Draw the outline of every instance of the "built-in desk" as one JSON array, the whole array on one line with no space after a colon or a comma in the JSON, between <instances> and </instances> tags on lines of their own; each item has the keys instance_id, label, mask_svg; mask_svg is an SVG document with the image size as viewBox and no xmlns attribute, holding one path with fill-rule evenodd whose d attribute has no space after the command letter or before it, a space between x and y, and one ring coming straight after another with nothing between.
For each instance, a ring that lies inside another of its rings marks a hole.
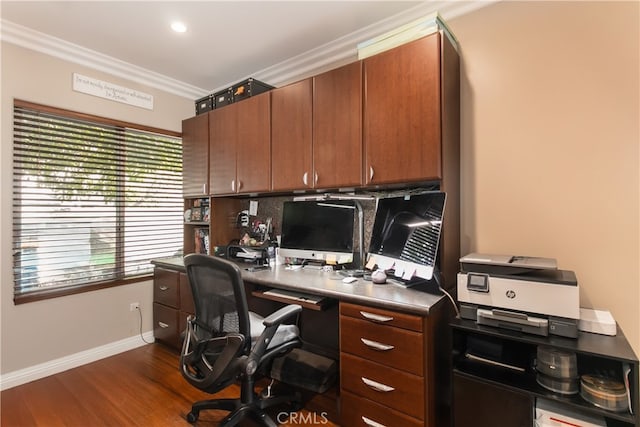
<instances>
[{"instance_id":1,"label":"built-in desk","mask_svg":"<svg viewBox=\"0 0 640 427\"><path fill-rule=\"evenodd\" d=\"M397 282L379 285L360 279L352 283L344 283L337 273L314 268L290 269L283 265L271 269L248 271L249 265L239 264L250 301L250 310L269 312L277 302L261 298L260 293L271 288L287 290L325 297L335 302L318 311L304 309L301 324L303 341L313 341L318 346L335 347L340 367L340 423L344 426L449 426L450 366L450 338L448 325L451 315L451 306L446 297L433 290L407 288ZM179 256L152 261L158 271L171 270L184 275L183 259ZM156 308L167 309L155 296L154 319L156 323ZM167 329L157 324L161 334ZM184 313L179 305L175 313Z\"/></svg>"}]
</instances>

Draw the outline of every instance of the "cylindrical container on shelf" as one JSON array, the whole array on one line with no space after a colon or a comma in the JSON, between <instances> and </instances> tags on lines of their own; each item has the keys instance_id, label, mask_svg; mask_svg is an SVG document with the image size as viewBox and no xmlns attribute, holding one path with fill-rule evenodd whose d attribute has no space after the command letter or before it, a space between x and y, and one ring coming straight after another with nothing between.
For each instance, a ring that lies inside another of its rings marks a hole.
<instances>
[{"instance_id":1,"label":"cylindrical container on shelf","mask_svg":"<svg viewBox=\"0 0 640 427\"><path fill-rule=\"evenodd\" d=\"M536 377L537 382L544 388L553 392L565 395L571 395L578 394L580 388L579 385L579 378L574 378L562 379L538 373Z\"/></svg>"},{"instance_id":2,"label":"cylindrical container on shelf","mask_svg":"<svg viewBox=\"0 0 640 427\"><path fill-rule=\"evenodd\" d=\"M581 389L580 394L582 398L596 406L610 411L621 412L629 409L627 395L627 391L623 383L602 375L595 375L588 374L582 375L580 383Z\"/></svg>"},{"instance_id":3,"label":"cylindrical container on shelf","mask_svg":"<svg viewBox=\"0 0 640 427\"><path fill-rule=\"evenodd\" d=\"M555 348L544 346L538 346L537 351L536 370L544 375L560 379L578 379L577 358L575 353L561 350Z\"/></svg>"}]
</instances>

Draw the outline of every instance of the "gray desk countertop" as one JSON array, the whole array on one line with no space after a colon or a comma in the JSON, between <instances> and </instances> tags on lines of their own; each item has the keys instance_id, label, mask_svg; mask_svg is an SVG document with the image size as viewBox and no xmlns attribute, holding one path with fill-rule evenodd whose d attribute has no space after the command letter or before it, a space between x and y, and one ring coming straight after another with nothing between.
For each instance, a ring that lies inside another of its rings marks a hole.
<instances>
[{"instance_id":1,"label":"gray desk countertop","mask_svg":"<svg viewBox=\"0 0 640 427\"><path fill-rule=\"evenodd\" d=\"M279 265L272 269L259 270L254 272L246 271L249 265L239 264L242 274L243 280L253 284L311 294L337 299L341 301L367 305L421 315L428 315L431 307L447 298L436 291L428 292L414 288L407 288L400 284L391 282L380 285L360 279L352 283L344 283L341 276L334 272L327 272L317 268L309 267L295 270L289 269L283 265ZM160 258L151 262L156 266L184 271L183 257Z\"/></svg>"}]
</instances>

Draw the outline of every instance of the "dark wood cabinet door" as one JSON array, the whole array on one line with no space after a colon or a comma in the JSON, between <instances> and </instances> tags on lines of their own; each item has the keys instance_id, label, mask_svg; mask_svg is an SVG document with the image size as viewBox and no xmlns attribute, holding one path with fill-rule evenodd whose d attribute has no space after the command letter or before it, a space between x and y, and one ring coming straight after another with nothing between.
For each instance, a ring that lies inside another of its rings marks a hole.
<instances>
[{"instance_id":1,"label":"dark wood cabinet door","mask_svg":"<svg viewBox=\"0 0 640 427\"><path fill-rule=\"evenodd\" d=\"M209 123L207 114L201 114L188 119L183 120L182 124L183 162L183 196L196 196L207 195L209 190L208 186L209 154Z\"/></svg>"},{"instance_id":2,"label":"dark wood cabinet door","mask_svg":"<svg viewBox=\"0 0 640 427\"><path fill-rule=\"evenodd\" d=\"M241 193L270 191L271 165L270 136L271 125L270 114L270 93L265 93L241 101L234 105L237 111L237 149L236 158L237 171L236 192Z\"/></svg>"},{"instance_id":3,"label":"dark wood cabinet door","mask_svg":"<svg viewBox=\"0 0 640 427\"><path fill-rule=\"evenodd\" d=\"M333 188L358 186L362 184L362 62L359 61L319 75L314 77L313 108L313 187L318 188Z\"/></svg>"},{"instance_id":4,"label":"dark wood cabinet door","mask_svg":"<svg viewBox=\"0 0 640 427\"><path fill-rule=\"evenodd\" d=\"M313 181L312 158L312 79L306 79L271 91L272 105L271 151L272 155L272 187L273 191L291 190L311 188Z\"/></svg>"},{"instance_id":5,"label":"dark wood cabinet door","mask_svg":"<svg viewBox=\"0 0 640 427\"><path fill-rule=\"evenodd\" d=\"M209 128L210 158L209 165L210 191L212 195L231 194L236 193L236 166L237 130L236 109L237 105L231 105L209 112Z\"/></svg>"},{"instance_id":6,"label":"dark wood cabinet door","mask_svg":"<svg viewBox=\"0 0 640 427\"><path fill-rule=\"evenodd\" d=\"M533 410L534 402L533 397L523 393L480 380L454 373L453 378L453 395L454 427L493 427L497 426L526 427L533 425Z\"/></svg>"},{"instance_id":7,"label":"dark wood cabinet door","mask_svg":"<svg viewBox=\"0 0 640 427\"><path fill-rule=\"evenodd\" d=\"M365 176L365 183L372 185L432 180L441 178L441 169L440 50L440 34L436 33L368 58L364 59L364 142L366 155Z\"/></svg>"}]
</instances>

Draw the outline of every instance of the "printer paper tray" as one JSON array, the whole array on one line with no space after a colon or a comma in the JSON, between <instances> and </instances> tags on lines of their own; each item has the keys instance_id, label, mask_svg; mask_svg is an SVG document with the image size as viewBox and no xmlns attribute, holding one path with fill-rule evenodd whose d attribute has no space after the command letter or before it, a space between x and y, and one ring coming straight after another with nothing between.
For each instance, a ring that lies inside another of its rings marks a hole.
<instances>
[{"instance_id":1,"label":"printer paper tray","mask_svg":"<svg viewBox=\"0 0 640 427\"><path fill-rule=\"evenodd\" d=\"M524 332L542 336L549 336L548 320L546 319L529 316L525 314L511 312L500 310L477 309L477 323L481 325L486 325Z\"/></svg>"}]
</instances>

